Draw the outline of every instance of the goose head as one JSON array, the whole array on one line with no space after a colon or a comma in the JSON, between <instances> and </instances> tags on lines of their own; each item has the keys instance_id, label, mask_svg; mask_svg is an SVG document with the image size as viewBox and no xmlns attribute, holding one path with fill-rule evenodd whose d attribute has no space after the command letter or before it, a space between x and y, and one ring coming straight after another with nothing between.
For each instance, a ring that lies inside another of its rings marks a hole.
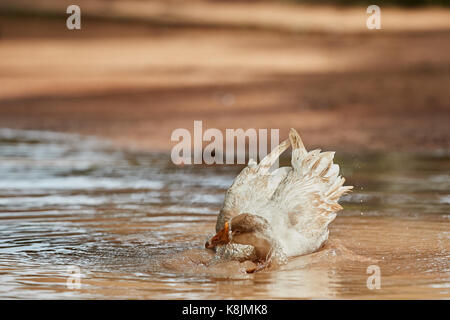
<instances>
[{"instance_id":1,"label":"goose head","mask_svg":"<svg viewBox=\"0 0 450 320\"><path fill-rule=\"evenodd\" d=\"M218 246L230 243L235 244L250 245L254 247L256 256L259 260L267 260L272 251L275 242L271 236L271 227L267 220L261 217L247 213L244 213L234 217L229 221L226 222L224 228L222 229L215 235L205 243L205 247L209 249L213 249Z\"/></svg>"}]
</instances>

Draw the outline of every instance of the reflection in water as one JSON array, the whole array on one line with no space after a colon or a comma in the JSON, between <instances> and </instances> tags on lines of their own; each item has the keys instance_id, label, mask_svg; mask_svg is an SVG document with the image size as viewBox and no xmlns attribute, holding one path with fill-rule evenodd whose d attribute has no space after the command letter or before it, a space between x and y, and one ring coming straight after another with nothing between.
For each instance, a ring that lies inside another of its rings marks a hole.
<instances>
[{"instance_id":1,"label":"reflection in water","mask_svg":"<svg viewBox=\"0 0 450 320\"><path fill-rule=\"evenodd\" d=\"M295 258L278 270L247 274L239 263L216 266L208 266L212 254L202 248L207 235L214 231L215 220L226 190L240 168L236 166L173 166L168 155L123 152L95 139L57 133L22 131L2 129L0 137L0 298L204 298L208 299L239 298L450 298L450 274L449 254L450 242L450 159L448 154L413 155L399 154L348 155L337 159L349 184L355 186L355 191L341 200L345 208L331 226L330 243L321 251L311 255ZM382 287L379 291L366 289L367 265L379 264L382 275ZM68 266L80 266L82 273L80 290L67 289Z\"/></svg>"}]
</instances>

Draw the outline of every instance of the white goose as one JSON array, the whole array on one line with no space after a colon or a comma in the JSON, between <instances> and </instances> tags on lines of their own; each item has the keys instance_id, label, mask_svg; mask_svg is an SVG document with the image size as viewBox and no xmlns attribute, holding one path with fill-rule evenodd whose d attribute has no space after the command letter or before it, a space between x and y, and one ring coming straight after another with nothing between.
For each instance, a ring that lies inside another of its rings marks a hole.
<instances>
[{"instance_id":1,"label":"white goose","mask_svg":"<svg viewBox=\"0 0 450 320\"><path fill-rule=\"evenodd\" d=\"M345 179L339 176L339 165L333 164L334 152L307 151L298 133L292 128L289 134L289 139L285 140L258 164L252 159L235 179L232 185L227 191L223 206L218 216L216 227L217 234L206 242L205 247L210 249L229 248L236 253L236 247L232 244L245 245L241 247L252 248L243 260L251 260L261 263L265 266L270 263L283 264L290 257L312 253L320 248L328 238L328 225L336 216L336 212L342 209L338 202L339 198L354 187L344 185ZM291 167L282 167L271 172L270 169L278 158L291 144L292 148ZM225 250L216 250L224 255ZM237 253L237 257L242 258L242 254Z\"/></svg>"}]
</instances>

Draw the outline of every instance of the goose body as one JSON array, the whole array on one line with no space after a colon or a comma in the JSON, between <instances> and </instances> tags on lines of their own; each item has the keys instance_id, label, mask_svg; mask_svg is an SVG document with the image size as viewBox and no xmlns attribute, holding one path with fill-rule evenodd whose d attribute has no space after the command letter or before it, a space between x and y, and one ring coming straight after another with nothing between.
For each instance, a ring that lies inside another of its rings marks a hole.
<instances>
[{"instance_id":1,"label":"goose body","mask_svg":"<svg viewBox=\"0 0 450 320\"><path fill-rule=\"evenodd\" d=\"M216 235L205 243L206 248L217 248L229 244L237 244L251 246L255 249L252 253L250 260L267 261L276 259L282 261L286 258L311 253L319 249L329 237L328 225L336 218L336 212L342 209L338 202L339 198L354 187L350 186L343 186L345 179L339 176L339 166L333 163L334 152L321 152L320 150L306 151L299 134L292 128L288 139L284 141L258 164L251 159L247 166L241 171L227 191L223 205L216 222ZM278 158L290 145L292 149L291 166L283 167L270 171L272 166Z\"/></svg>"}]
</instances>

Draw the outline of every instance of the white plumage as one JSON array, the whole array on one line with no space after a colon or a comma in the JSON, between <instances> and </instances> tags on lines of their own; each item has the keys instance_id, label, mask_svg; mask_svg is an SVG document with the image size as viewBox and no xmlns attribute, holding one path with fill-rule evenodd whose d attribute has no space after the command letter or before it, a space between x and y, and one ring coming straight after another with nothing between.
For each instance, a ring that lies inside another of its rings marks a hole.
<instances>
[{"instance_id":1,"label":"white plumage","mask_svg":"<svg viewBox=\"0 0 450 320\"><path fill-rule=\"evenodd\" d=\"M223 230L226 222L243 213L247 213L265 218L270 226L270 233L267 237L275 250L282 250L281 254L289 257L311 253L319 249L328 237L328 225L336 216L336 212L342 209L338 202L339 198L354 187L350 186L343 186L345 179L339 176L339 166L333 163L334 152L320 152L320 150L306 151L299 134L292 128L288 139L284 141L258 164L252 159L235 179L232 185L227 191L223 206L219 214L216 225L216 232ZM291 166L269 171L278 157L292 145Z\"/></svg>"}]
</instances>

